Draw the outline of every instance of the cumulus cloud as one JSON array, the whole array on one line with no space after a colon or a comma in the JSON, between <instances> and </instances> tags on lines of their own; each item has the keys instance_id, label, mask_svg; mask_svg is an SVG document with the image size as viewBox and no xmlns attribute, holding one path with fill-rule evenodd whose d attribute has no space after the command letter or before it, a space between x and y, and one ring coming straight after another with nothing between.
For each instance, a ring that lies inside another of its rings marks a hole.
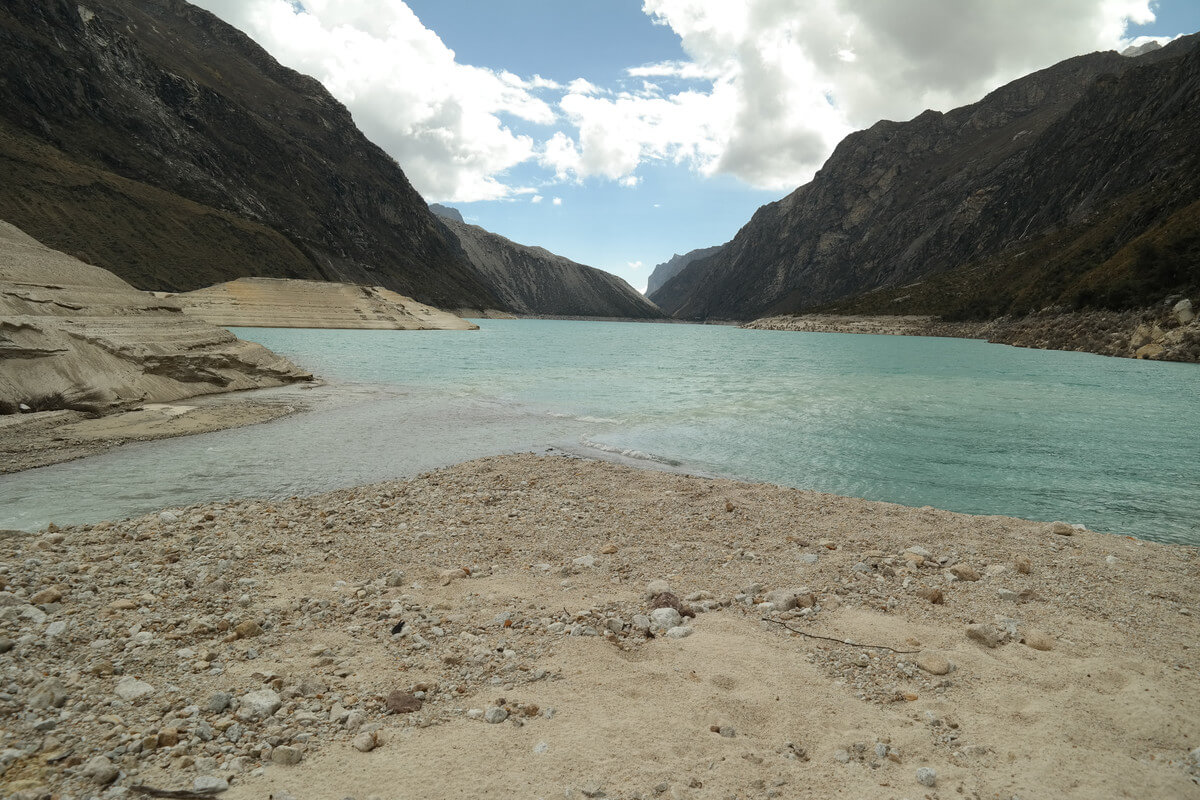
<instances>
[{"instance_id":1,"label":"cumulus cloud","mask_svg":"<svg viewBox=\"0 0 1200 800\"><path fill-rule=\"evenodd\" d=\"M531 197L530 203L534 204L538 204L543 202L544 198L541 194L536 194Z\"/></svg>"},{"instance_id":2,"label":"cumulus cloud","mask_svg":"<svg viewBox=\"0 0 1200 800\"><path fill-rule=\"evenodd\" d=\"M555 206L560 206L564 203L561 197L554 197L552 200L552 204Z\"/></svg>"},{"instance_id":3,"label":"cumulus cloud","mask_svg":"<svg viewBox=\"0 0 1200 800\"><path fill-rule=\"evenodd\" d=\"M559 83L536 76L529 78L458 63L454 54L403 2L366 0L304 0L302 9L288 0L196 0L199 4L247 33L284 64L321 80L331 93L349 107L362 132L396 158L416 188L429 200L464 202L504 198L512 192L498 176L511 167L533 158L537 150L532 136L516 132L501 120L502 113L539 126L553 123L558 115L538 92L561 90Z\"/></svg>"},{"instance_id":4,"label":"cumulus cloud","mask_svg":"<svg viewBox=\"0 0 1200 800\"><path fill-rule=\"evenodd\" d=\"M553 174L553 181L612 180L630 188L637 185L636 169L649 162L680 164L706 175L725 172L759 188L786 189L807 181L845 134L882 118L909 119L927 107L942 110L973 101L1002 83L1070 56L1099 49L1123 49L1128 24L1152 21L1152 0L833 0L643 0L643 13L679 36L686 59L629 66L622 83L603 87L581 77L565 82L466 65L399 0L196 0L251 35L282 63L319 78L351 111L363 132L397 159L419 191L431 200L458 202L516 198L522 191L506 184L506 173L517 165L532 163Z\"/></svg>"}]
</instances>

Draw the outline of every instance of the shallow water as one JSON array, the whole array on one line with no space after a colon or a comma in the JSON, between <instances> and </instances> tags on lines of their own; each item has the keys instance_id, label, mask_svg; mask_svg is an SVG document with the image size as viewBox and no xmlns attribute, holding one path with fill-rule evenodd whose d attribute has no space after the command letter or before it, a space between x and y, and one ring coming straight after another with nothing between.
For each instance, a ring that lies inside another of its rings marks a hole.
<instances>
[{"instance_id":1,"label":"shallow water","mask_svg":"<svg viewBox=\"0 0 1200 800\"><path fill-rule=\"evenodd\" d=\"M615 453L685 469L921 506L1083 523L1094 529L1200 545L1200 370L1193 365L1130 361L1083 354L1018 349L969 340L759 331L713 326L484 319L478 332L315 331L283 329L235 329L338 384L316 392L318 410L261 426L129 447L82 461L0 478L0 527L24 527L125 516L169 505L231 497L300 494L409 474L476 456L554 446L578 452Z\"/></svg>"}]
</instances>

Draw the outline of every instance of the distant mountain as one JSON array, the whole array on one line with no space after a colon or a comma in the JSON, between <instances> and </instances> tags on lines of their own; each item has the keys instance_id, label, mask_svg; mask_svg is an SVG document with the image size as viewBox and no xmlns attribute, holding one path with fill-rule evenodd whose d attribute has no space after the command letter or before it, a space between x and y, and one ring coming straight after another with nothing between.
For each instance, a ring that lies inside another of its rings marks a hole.
<instances>
[{"instance_id":1,"label":"distant mountain","mask_svg":"<svg viewBox=\"0 0 1200 800\"><path fill-rule=\"evenodd\" d=\"M598 269L580 264L541 248L518 244L482 228L443 217L443 222L458 239L472 266L490 291L501 300L501 307L522 315L654 319L666 317L664 313L620 278Z\"/></svg>"},{"instance_id":2,"label":"distant mountain","mask_svg":"<svg viewBox=\"0 0 1200 800\"><path fill-rule=\"evenodd\" d=\"M461 223L465 222L461 212L454 208L435 203L429 204L429 210L436 216L440 218L449 219Z\"/></svg>"},{"instance_id":3,"label":"distant mountain","mask_svg":"<svg viewBox=\"0 0 1200 800\"><path fill-rule=\"evenodd\" d=\"M657 265L648 277L646 295L651 296L660 287L685 267L694 261L711 255L720 249L720 245L706 248L696 249L682 255L676 254L668 261Z\"/></svg>"},{"instance_id":4,"label":"distant mountain","mask_svg":"<svg viewBox=\"0 0 1200 800\"><path fill-rule=\"evenodd\" d=\"M1030 311L1054 304L1078 308L1125 308L1160 303L1167 295L1200 293L1200 83L1200 48L1192 35L1132 59L1107 51L1074 58L1010 83L976 103L945 113L927 111L907 123L884 121L845 138L813 180L781 200L760 208L733 240L708 257L694 261L652 294L664 310L684 319L741 319L818 309L879 313L917 313L981 319Z\"/></svg>"},{"instance_id":5,"label":"distant mountain","mask_svg":"<svg viewBox=\"0 0 1200 800\"><path fill-rule=\"evenodd\" d=\"M364 137L345 108L315 80L281 66L248 37L211 14L179 0L6 0L0 7L0 215L51 247L74 253L143 289L188 290L249 275L328 280L383 286L432 305L494 307L499 302L476 278L455 238L439 224L393 159Z\"/></svg>"}]
</instances>

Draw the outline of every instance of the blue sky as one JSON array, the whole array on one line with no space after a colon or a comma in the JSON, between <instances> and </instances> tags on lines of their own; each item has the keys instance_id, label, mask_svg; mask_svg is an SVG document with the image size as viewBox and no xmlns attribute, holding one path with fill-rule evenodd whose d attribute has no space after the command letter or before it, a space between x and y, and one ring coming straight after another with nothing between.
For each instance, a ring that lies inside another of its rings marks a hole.
<instances>
[{"instance_id":1,"label":"blue sky","mask_svg":"<svg viewBox=\"0 0 1200 800\"><path fill-rule=\"evenodd\" d=\"M843 135L882 118L908 119L929 107L945 110L977 99L1006 81L1079 53L1123 47L1141 36L1168 37L1200 30L1200 4L1192 0L1007 0L1003 3L956 0L743 0L306 0L298 12L291 0L197 0L252 36L281 62L319 78L348 107L365 133L394 156L426 199L458 207L468 220L508 237L616 273L641 290L652 266L678 252L728 241L763 203L777 199L809 179Z\"/></svg>"}]
</instances>

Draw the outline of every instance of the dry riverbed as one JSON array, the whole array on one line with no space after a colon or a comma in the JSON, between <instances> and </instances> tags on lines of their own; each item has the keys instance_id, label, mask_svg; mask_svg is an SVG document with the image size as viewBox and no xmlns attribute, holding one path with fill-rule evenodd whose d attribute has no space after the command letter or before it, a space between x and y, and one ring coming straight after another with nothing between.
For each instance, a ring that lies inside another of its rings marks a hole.
<instances>
[{"instance_id":1,"label":"dry riverbed","mask_svg":"<svg viewBox=\"0 0 1200 800\"><path fill-rule=\"evenodd\" d=\"M1198 551L1050 524L910 508L768 486L683 476L561 457L521 455L482 459L407 480L276 502L246 501L171 509L138 519L0 537L0 784L11 798L139 797L146 786L237 799L507 797L708 798L1179 798L1200 796L1200 681L1196 680Z\"/></svg>"}]
</instances>

